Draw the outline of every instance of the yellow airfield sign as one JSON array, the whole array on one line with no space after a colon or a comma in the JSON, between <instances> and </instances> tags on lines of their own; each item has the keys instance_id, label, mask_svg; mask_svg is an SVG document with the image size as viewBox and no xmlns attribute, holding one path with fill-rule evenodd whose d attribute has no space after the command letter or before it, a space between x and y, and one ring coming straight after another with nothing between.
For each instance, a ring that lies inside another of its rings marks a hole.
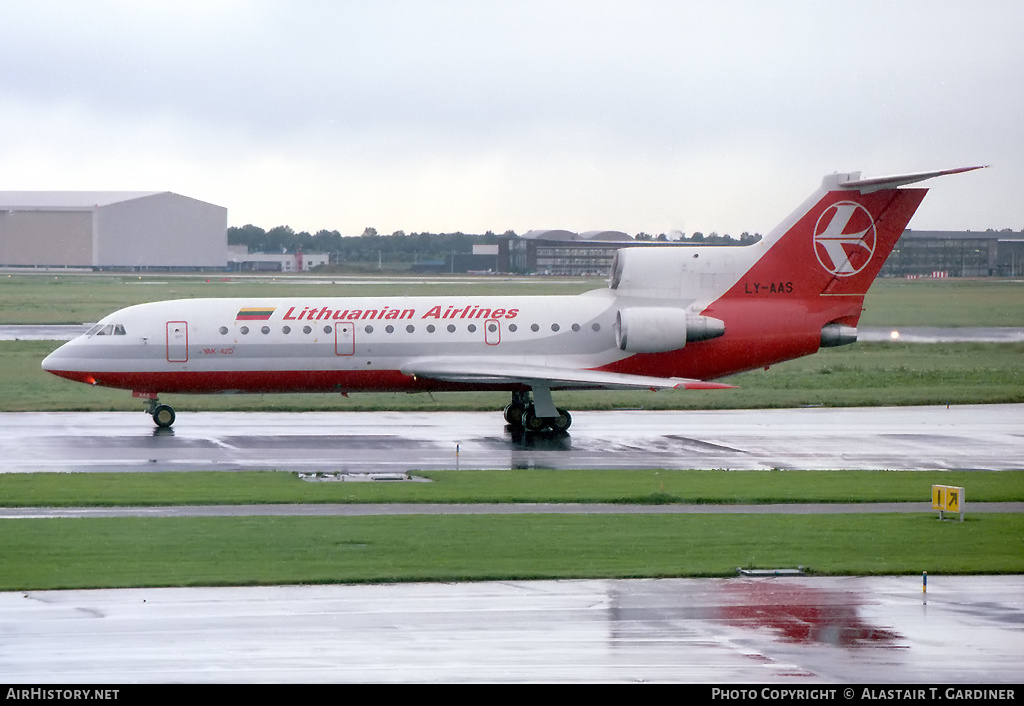
<instances>
[{"instance_id":1,"label":"yellow airfield sign","mask_svg":"<svg viewBox=\"0 0 1024 706\"><path fill-rule=\"evenodd\" d=\"M944 519L944 512L959 513L961 522L963 521L964 503L964 498L965 490L963 487L940 485L932 485L932 509L940 512L940 519Z\"/></svg>"}]
</instances>

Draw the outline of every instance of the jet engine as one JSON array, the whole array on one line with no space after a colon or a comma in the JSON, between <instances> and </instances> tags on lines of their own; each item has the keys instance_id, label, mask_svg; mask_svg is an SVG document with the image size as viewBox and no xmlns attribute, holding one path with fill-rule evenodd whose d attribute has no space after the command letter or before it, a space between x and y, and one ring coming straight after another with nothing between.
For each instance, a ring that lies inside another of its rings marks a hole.
<instances>
[{"instance_id":1,"label":"jet engine","mask_svg":"<svg viewBox=\"0 0 1024 706\"><path fill-rule=\"evenodd\" d=\"M833 322L824 326L821 331L821 347L833 347L851 344L857 341L858 333L857 328Z\"/></svg>"},{"instance_id":2,"label":"jet engine","mask_svg":"<svg viewBox=\"0 0 1024 706\"><path fill-rule=\"evenodd\" d=\"M616 317L615 330L617 346L622 350L633 353L655 353L681 349L689 342L711 339L723 335L725 331L724 321L709 317L688 315L685 309L668 307L632 307L618 310Z\"/></svg>"}]
</instances>

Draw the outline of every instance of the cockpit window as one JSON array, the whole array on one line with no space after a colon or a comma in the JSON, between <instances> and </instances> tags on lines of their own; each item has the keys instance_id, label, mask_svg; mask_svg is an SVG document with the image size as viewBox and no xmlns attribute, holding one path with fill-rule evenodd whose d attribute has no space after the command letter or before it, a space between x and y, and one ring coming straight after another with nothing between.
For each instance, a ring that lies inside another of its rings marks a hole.
<instances>
[{"instance_id":1,"label":"cockpit window","mask_svg":"<svg viewBox=\"0 0 1024 706\"><path fill-rule=\"evenodd\" d=\"M112 324L98 324L90 328L86 333L87 336L125 335L126 335L126 331L123 325L119 324L114 325Z\"/></svg>"}]
</instances>

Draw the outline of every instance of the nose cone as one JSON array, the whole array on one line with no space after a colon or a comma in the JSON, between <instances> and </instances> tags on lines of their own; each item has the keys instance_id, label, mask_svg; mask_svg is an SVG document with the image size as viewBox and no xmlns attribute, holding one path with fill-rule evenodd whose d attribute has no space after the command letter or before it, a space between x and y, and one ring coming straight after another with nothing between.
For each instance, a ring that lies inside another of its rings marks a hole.
<instances>
[{"instance_id":1,"label":"nose cone","mask_svg":"<svg viewBox=\"0 0 1024 706\"><path fill-rule=\"evenodd\" d=\"M48 372L54 373L58 369L60 368L60 362L64 356L62 354L66 344L60 347L44 358L41 364L41 367Z\"/></svg>"},{"instance_id":2,"label":"nose cone","mask_svg":"<svg viewBox=\"0 0 1024 706\"><path fill-rule=\"evenodd\" d=\"M71 349L69 350L70 343L66 343L42 360L41 366L44 370L60 377L90 384L95 384L95 378L90 373L75 369L75 364L76 357Z\"/></svg>"}]
</instances>

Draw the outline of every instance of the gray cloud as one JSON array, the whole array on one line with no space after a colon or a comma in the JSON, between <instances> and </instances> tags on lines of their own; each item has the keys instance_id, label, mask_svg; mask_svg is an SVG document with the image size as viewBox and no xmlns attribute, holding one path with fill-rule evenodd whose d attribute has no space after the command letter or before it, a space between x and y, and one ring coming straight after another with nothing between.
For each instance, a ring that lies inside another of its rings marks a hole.
<instances>
[{"instance_id":1,"label":"gray cloud","mask_svg":"<svg viewBox=\"0 0 1024 706\"><path fill-rule=\"evenodd\" d=\"M1024 152L1021 141L1024 6L1010 2L805 3L517 2L362 2L213 2L209 3L16 2L5 7L5 41L0 44L0 126L20 139L0 149L9 170L4 188L169 188L228 206L231 222L287 223L305 229L495 229L549 226L638 230L767 230L829 171L854 169L877 173L992 162L989 173L966 176L926 202L914 225L921 227L1024 227L1024 212L1015 194L1024 180Z\"/></svg>"}]
</instances>

